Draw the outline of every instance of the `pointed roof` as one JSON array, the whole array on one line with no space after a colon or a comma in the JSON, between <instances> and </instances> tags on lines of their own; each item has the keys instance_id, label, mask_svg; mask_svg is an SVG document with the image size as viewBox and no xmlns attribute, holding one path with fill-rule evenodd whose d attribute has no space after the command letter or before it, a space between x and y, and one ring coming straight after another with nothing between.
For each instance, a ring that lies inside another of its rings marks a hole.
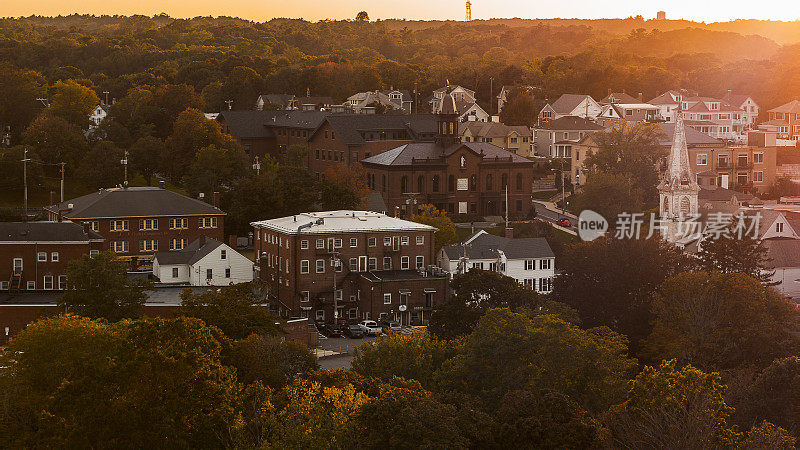
<instances>
[{"instance_id":1,"label":"pointed roof","mask_svg":"<svg viewBox=\"0 0 800 450\"><path fill-rule=\"evenodd\" d=\"M449 91L444 94L442 101L442 105L440 109L440 114L446 115L450 115L457 114L458 110L455 99L452 96Z\"/></svg>"},{"instance_id":2,"label":"pointed roof","mask_svg":"<svg viewBox=\"0 0 800 450\"><path fill-rule=\"evenodd\" d=\"M696 179L692 171L689 158L684 122L682 115L679 110L676 121L672 144L668 158L667 171L660 187L662 189L676 189L699 190Z\"/></svg>"}]
</instances>

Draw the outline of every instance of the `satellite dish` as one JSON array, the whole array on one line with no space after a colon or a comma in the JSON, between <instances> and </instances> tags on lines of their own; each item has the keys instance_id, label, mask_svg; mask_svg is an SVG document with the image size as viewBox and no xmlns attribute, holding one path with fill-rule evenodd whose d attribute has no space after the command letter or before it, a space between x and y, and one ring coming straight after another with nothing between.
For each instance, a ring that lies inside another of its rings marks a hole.
<instances>
[{"instance_id":1,"label":"satellite dish","mask_svg":"<svg viewBox=\"0 0 800 450\"><path fill-rule=\"evenodd\" d=\"M398 306L399 311L404 312L406 311L407 307L406 305L399 305L399 308Z\"/></svg>"}]
</instances>

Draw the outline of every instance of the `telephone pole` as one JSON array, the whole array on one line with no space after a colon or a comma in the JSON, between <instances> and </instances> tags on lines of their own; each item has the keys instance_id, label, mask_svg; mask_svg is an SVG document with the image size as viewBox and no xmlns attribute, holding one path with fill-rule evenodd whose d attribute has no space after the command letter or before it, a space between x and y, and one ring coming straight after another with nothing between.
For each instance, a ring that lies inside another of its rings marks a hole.
<instances>
[{"instance_id":1,"label":"telephone pole","mask_svg":"<svg viewBox=\"0 0 800 450\"><path fill-rule=\"evenodd\" d=\"M24 221L27 222L28 216L28 197L27 174L27 162L31 160L27 156L28 151L27 147L24 149L23 166L24 193L24 209L23 213Z\"/></svg>"},{"instance_id":2,"label":"telephone pole","mask_svg":"<svg viewBox=\"0 0 800 450\"><path fill-rule=\"evenodd\" d=\"M60 164L59 162L61 178L60 183L60 202L64 203L64 182L65 162L61 162Z\"/></svg>"},{"instance_id":3,"label":"telephone pole","mask_svg":"<svg viewBox=\"0 0 800 450\"><path fill-rule=\"evenodd\" d=\"M229 111L230 109L231 111L232 107L233 100L230 99L225 101L226 105L227 103L228 109Z\"/></svg>"},{"instance_id":4,"label":"telephone pole","mask_svg":"<svg viewBox=\"0 0 800 450\"><path fill-rule=\"evenodd\" d=\"M256 171L258 176L259 174L260 176L260 166L259 157L257 156L255 156L255 161L253 165L253 167Z\"/></svg>"},{"instance_id":5,"label":"telephone pole","mask_svg":"<svg viewBox=\"0 0 800 450\"><path fill-rule=\"evenodd\" d=\"M124 187L128 187L128 172L127 168L128 164L128 152L127 149L124 153L124 159L121 160L121 164L123 165L124 169Z\"/></svg>"},{"instance_id":6,"label":"telephone pole","mask_svg":"<svg viewBox=\"0 0 800 450\"><path fill-rule=\"evenodd\" d=\"M105 98L105 105L108 105L108 96L110 92L108 91L103 91L102 93L104 94Z\"/></svg>"}]
</instances>

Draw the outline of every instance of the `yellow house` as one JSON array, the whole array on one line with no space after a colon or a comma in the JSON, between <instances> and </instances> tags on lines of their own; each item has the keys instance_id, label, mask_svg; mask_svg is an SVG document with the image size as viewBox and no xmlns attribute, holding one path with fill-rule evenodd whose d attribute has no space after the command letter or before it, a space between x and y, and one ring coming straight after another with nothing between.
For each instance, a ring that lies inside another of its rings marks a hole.
<instances>
[{"instance_id":1,"label":"yellow house","mask_svg":"<svg viewBox=\"0 0 800 450\"><path fill-rule=\"evenodd\" d=\"M497 122L465 122L460 124L460 134L462 142L483 142L492 144L522 156L528 157L533 153L532 142L532 138L533 134L531 128L524 126L510 126Z\"/></svg>"}]
</instances>

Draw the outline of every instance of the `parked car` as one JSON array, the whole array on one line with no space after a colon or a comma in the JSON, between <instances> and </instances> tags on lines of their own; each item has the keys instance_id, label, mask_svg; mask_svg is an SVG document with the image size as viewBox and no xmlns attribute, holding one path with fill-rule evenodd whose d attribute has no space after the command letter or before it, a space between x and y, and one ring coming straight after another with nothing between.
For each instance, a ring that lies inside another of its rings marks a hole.
<instances>
[{"instance_id":1,"label":"parked car","mask_svg":"<svg viewBox=\"0 0 800 450\"><path fill-rule=\"evenodd\" d=\"M343 327L339 325L333 324L334 325L329 325L327 326L328 332L327 336L333 338L338 337L342 337L343 333Z\"/></svg>"},{"instance_id":2,"label":"parked car","mask_svg":"<svg viewBox=\"0 0 800 450\"><path fill-rule=\"evenodd\" d=\"M572 222L569 219L565 218L562 217L557 220L557 224L563 227L569 228L572 226Z\"/></svg>"},{"instance_id":3,"label":"parked car","mask_svg":"<svg viewBox=\"0 0 800 450\"><path fill-rule=\"evenodd\" d=\"M344 328L344 334L348 337L352 339L359 338L363 338L364 332L359 325L352 324L354 325L349 325Z\"/></svg>"},{"instance_id":4,"label":"parked car","mask_svg":"<svg viewBox=\"0 0 800 450\"><path fill-rule=\"evenodd\" d=\"M378 323L384 333L386 333L390 331L397 332L401 331L402 327L399 322L391 320L386 322L385 320Z\"/></svg>"},{"instance_id":5,"label":"parked car","mask_svg":"<svg viewBox=\"0 0 800 450\"><path fill-rule=\"evenodd\" d=\"M373 320L365 320L357 324L366 335L377 335L383 332L382 328Z\"/></svg>"}]
</instances>

